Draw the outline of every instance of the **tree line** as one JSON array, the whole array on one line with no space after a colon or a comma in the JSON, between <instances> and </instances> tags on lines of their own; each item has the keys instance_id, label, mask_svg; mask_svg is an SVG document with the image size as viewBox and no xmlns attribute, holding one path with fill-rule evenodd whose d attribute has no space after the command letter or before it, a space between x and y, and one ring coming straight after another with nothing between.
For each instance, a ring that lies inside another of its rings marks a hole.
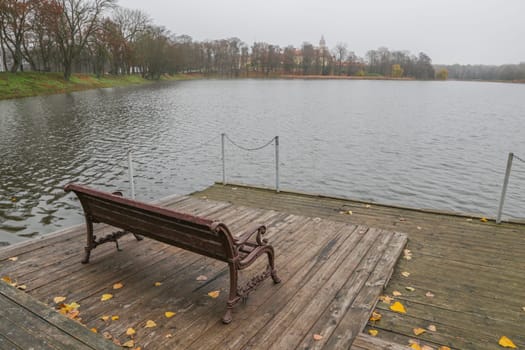
<instances>
[{"instance_id":1,"label":"tree line","mask_svg":"<svg viewBox=\"0 0 525 350\"><path fill-rule=\"evenodd\" d=\"M158 79L162 74L193 73L233 77L291 75L327 75L408 77L418 79L446 78L448 72L450 78L464 79L471 76L468 69L454 66L440 67L441 71L436 73L430 57L422 52L415 56L407 51L392 51L384 47L368 51L364 57L359 57L344 43L338 43L333 49L327 47L323 37L317 45L305 41L300 47L288 46L284 47L264 42L254 42L251 46L237 38L197 41L186 35L175 35L161 26L155 25L145 12L119 7L116 0L0 0L0 48L3 70L14 72L24 69L48 72L63 72L65 80L69 80L73 72L122 75L139 73L147 78ZM520 64L519 69L509 68L494 69L500 73L491 76L520 76L523 68Z\"/></svg>"},{"instance_id":2,"label":"tree line","mask_svg":"<svg viewBox=\"0 0 525 350\"><path fill-rule=\"evenodd\" d=\"M492 65L461 65L457 64L451 65L436 65L436 70L447 70L449 79L464 80L504 81L525 81L525 62L522 62L518 64Z\"/></svg>"}]
</instances>

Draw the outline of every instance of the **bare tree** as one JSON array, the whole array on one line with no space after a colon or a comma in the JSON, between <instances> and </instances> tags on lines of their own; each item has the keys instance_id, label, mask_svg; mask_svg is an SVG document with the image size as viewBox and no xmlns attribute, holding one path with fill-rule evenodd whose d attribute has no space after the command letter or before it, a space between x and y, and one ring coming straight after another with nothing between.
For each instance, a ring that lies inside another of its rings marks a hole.
<instances>
[{"instance_id":1,"label":"bare tree","mask_svg":"<svg viewBox=\"0 0 525 350\"><path fill-rule=\"evenodd\" d=\"M7 48L13 61L10 70L14 73L20 68L23 58L23 45L25 34L29 29L29 25L27 19L31 10L33 0L2 0L0 3L0 26L1 36L3 43L3 49Z\"/></svg>"},{"instance_id":2,"label":"bare tree","mask_svg":"<svg viewBox=\"0 0 525 350\"><path fill-rule=\"evenodd\" d=\"M343 61L347 59L346 58L348 51L347 44L341 42L336 45L336 46L334 50L334 54L337 60L338 64L338 75L342 75L342 67Z\"/></svg>"},{"instance_id":3,"label":"bare tree","mask_svg":"<svg viewBox=\"0 0 525 350\"><path fill-rule=\"evenodd\" d=\"M80 54L85 47L100 21L104 10L114 5L116 0L54 0L62 11L53 26L53 32L57 44L62 56L62 62L64 70L64 77L67 82L70 79L73 67Z\"/></svg>"}]
</instances>

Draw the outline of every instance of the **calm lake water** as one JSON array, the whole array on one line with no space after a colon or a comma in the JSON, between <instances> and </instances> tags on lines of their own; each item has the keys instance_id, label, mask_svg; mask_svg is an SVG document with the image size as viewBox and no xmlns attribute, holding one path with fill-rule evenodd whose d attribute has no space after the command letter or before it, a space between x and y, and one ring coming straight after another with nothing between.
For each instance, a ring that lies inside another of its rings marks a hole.
<instances>
[{"instance_id":1,"label":"calm lake water","mask_svg":"<svg viewBox=\"0 0 525 350\"><path fill-rule=\"evenodd\" d=\"M412 207L441 209L495 216L509 151L525 159L525 85L492 83L392 81L208 80L156 84L145 86L100 90L0 102L0 242L13 242L53 231L82 221L81 211L73 195L66 195L61 188L69 182L82 182L104 190L122 189L129 195L127 175L127 150L134 151L137 199L151 200L175 193L185 194L205 187L221 179L220 133L224 132L241 145L253 147L263 144L276 135L280 136L281 188L333 195ZM226 152L228 181L268 186L275 185L274 148L268 147L258 152L245 152L227 142ZM515 160L505 207L505 218L525 218L525 163Z\"/></svg>"}]
</instances>

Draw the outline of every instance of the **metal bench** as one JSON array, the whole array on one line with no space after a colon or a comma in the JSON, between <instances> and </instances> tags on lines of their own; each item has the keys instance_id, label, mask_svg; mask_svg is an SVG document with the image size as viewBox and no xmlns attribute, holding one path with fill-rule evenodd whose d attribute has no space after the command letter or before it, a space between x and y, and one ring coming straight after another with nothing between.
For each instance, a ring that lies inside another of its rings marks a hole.
<instances>
[{"instance_id":1,"label":"metal bench","mask_svg":"<svg viewBox=\"0 0 525 350\"><path fill-rule=\"evenodd\" d=\"M275 284L281 282L274 267L274 249L263 236L267 228L263 225L254 225L237 237L233 236L227 226L223 223L178 212L171 209L124 198L118 193L111 193L100 191L78 184L68 184L64 188L66 192L73 191L78 197L84 210L87 232L87 244L85 248L85 256L81 263L89 263L91 251L101 244L112 241L118 244L118 238L127 233L133 233L139 241L143 236L178 247L183 249L228 263L230 276L230 288L226 312L222 320L226 325L232 321L232 308L241 300L247 298L248 294L267 278L271 276ZM238 272L250 266L259 256L267 254L269 264L265 271L251 279L245 286L238 287ZM93 231L93 223L105 223L123 230L97 239Z\"/></svg>"}]
</instances>

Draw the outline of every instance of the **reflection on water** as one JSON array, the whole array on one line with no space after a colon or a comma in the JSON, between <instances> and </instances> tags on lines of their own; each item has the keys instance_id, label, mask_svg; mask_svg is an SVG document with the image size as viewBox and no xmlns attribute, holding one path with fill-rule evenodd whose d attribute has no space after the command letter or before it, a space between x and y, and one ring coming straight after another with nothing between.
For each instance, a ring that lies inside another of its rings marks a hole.
<instances>
[{"instance_id":1,"label":"reflection on water","mask_svg":"<svg viewBox=\"0 0 525 350\"><path fill-rule=\"evenodd\" d=\"M279 134L281 141L281 187L394 204L495 215L508 151L525 157L525 119L521 114L525 107L525 86L492 83L439 82L258 80L218 81L183 82L115 89L109 89L0 102L0 241L11 242L49 232L81 221L81 212L73 196L66 196L62 189L67 182L82 182L105 190L127 189L127 151L133 149L138 198L148 200L174 193L185 193L205 187L221 177L219 133L226 132L238 142L250 146L259 145ZM230 145L226 148L228 180L270 186L274 183L273 148L247 154ZM505 210L507 216L525 218L525 201L520 195L520 188L525 187L525 163L516 162L512 175Z\"/></svg>"}]
</instances>

